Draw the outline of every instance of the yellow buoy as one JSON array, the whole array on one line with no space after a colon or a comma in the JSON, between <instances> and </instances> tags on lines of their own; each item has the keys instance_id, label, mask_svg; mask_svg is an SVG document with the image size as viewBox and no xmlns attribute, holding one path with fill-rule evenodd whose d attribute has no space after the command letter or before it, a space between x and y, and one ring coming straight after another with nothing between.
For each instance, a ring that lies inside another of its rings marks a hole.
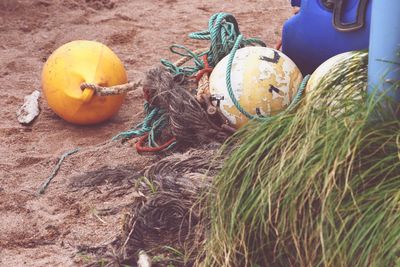
<instances>
[{"instance_id":1,"label":"yellow buoy","mask_svg":"<svg viewBox=\"0 0 400 267\"><path fill-rule=\"evenodd\" d=\"M268 116L277 114L285 109L292 101L302 80L302 76L300 71L292 60L281 52L270 48L262 47L246 47L237 50L232 66L231 73L231 82L234 95L244 110L253 115L259 114ZM220 99L220 107L221 111L235 128L243 126L249 119L237 109L229 95L226 83L226 73L229 54L219 62L214 69L210 77L210 93L213 95L218 95Z\"/></svg>"},{"instance_id":2,"label":"yellow buoy","mask_svg":"<svg viewBox=\"0 0 400 267\"><path fill-rule=\"evenodd\" d=\"M98 42L93 41L77 40L63 45L53 52L46 62L42 72L42 86L46 100L51 109L58 115L69 122L77 124L93 124L105 121L117 113L125 97L125 94L109 96L97 96L92 89L87 89L81 90L80 85L83 83L91 83L107 87L127 83L127 76L123 64L113 51L106 46Z\"/></svg>"}]
</instances>

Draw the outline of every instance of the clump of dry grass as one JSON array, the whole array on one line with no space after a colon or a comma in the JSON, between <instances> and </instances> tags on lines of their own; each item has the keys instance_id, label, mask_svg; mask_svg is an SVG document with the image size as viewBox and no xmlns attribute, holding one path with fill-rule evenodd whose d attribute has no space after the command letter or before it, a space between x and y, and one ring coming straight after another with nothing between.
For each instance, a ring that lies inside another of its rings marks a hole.
<instances>
[{"instance_id":1,"label":"clump of dry grass","mask_svg":"<svg viewBox=\"0 0 400 267\"><path fill-rule=\"evenodd\" d=\"M378 108L376 101L368 98L365 93L368 55L364 52L355 54L337 67L302 101L296 112L279 116L263 122L251 123L232 137L224 149L234 147L222 170L213 182L213 191L209 200L210 231L204 251L199 257L199 264L205 266L400 266L400 122L396 118L383 122L375 119L372 115Z\"/></svg>"}]
</instances>

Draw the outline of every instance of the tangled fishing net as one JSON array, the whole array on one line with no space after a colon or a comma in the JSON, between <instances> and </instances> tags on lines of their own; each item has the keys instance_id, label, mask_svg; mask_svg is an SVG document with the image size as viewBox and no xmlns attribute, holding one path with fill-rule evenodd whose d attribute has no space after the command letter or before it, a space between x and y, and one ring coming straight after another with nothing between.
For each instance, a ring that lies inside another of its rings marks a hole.
<instances>
[{"instance_id":1,"label":"tangled fishing net","mask_svg":"<svg viewBox=\"0 0 400 267\"><path fill-rule=\"evenodd\" d=\"M149 104L160 108L167 111L166 114L168 116L170 135L175 136L178 143L186 147L194 147L200 144L206 144L214 141L223 142L231 134L222 129L219 125L218 120L210 116L199 101L195 98L195 94L191 93L190 84L193 88L193 83L186 77L181 75L177 76L173 76L168 70L163 67L158 67L147 72L147 76L143 86L145 95L152 95Z\"/></svg>"},{"instance_id":2,"label":"tangled fishing net","mask_svg":"<svg viewBox=\"0 0 400 267\"><path fill-rule=\"evenodd\" d=\"M157 152L167 150L177 146L186 148L214 142L223 142L235 131L220 110L218 104L215 106L211 104L211 96L209 90L209 76L213 68L221 59L230 54L232 50L249 45L255 45L266 46L263 42L254 38L247 39L242 36L237 21L231 14L223 13L217 13L209 19L208 30L192 33L188 36L193 39L209 41L209 49L201 49L193 51L181 45L172 45L170 51L182 57L181 59L174 63L164 59L160 61L163 66L154 68L147 72L143 87L145 102L144 108L146 116L143 122L130 130L119 134L113 139L140 137L136 145L137 152Z\"/></svg>"},{"instance_id":3,"label":"tangled fishing net","mask_svg":"<svg viewBox=\"0 0 400 267\"><path fill-rule=\"evenodd\" d=\"M124 232L120 248L120 261L128 263L135 262L139 251L143 250L157 253L167 246L189 254L204 241L205 230L204 225L199 223L202 219L202 209L198 201L201 195L208 191L213 177L217 174L221 167L221 157L215 157L214 154L219 145L214 143L197 149L192 149L182 154L177 153L163 159L146 170L138 189L145 194L144 200L132 207L131 216L124 227ZM188 265L194 261L194 257L189 257L183 265Z\"/></svg>"},{"instance_id":4,"label":"tangled fishing net","mask_svg":"<svg viewBox=\"0 0 400 267\"><path fill-rule=\"evenodd\" d=\"M241 34L236 20L231 14L218 13L211 17L208 30L190 34L191 39L210 40L210 48L196 51L192 51L183 46L175 45L171 47L171 51L183 57L175 63L165 60L161 60L162 66L154 67L147 72L143 84L145 117L142 123L130 130L119 134L113 139L140 137L135 146L138 152L159 152L174 148L175 153L155 163L144 172L138 190L144 194L141 203L133 204L119 241L114 244L118 255L116 262L130 264L136 261L139 251L143 250L156 253L166 246L182 251L186 255L184 262L174 263L180 265L192 265L198 250L204 242L207 226L204 222L203 210L199 199L209 190L212 179L219 172L222 162L222 156L214 156L221 145L234 131L218 107L211 104L211 97L208 86L208 79L213 67L235 47L242 47L255 44L266 46L258 39L245 39ZM194 65L187 65L188 61Z\"/></svg>"}]
</instances>

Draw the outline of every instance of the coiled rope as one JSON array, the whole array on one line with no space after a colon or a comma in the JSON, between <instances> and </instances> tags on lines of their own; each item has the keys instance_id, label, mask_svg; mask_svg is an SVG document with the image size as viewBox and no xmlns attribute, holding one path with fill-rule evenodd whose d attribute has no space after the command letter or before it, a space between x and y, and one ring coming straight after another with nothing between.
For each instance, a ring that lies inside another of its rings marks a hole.
<instances>
[{"instance_id":1,"label":"coiled rope","mask_svg":"<svg viewBox=\"0 0 400 267\"><path fill-rule=\"evenodd\" d=\"M263 119L267 116L259 115L252 115L244 109L236 98L233 91L231 81L231 74L232 64L237 50L242 47L256 44L265 47L265 43L256 38L245 39L239 30L238 24L233 15L226 13L215 13L210 19L208 25L208 30L193 33L189 34L189 38L197 40L206 40L210 41L210 46L209 50L202 53L195 53L183 46L179 45L174 45L170 47L171 52L186 57L192 58L194 62L194 66L186 67L179 67L166 60L161 60L161 63L175 75L182 74L187 76L191 76L199 72L206 67L207 62L202 57L206 56L209 66L214 67L223 58L229 54L226 76L226 82L229 96L237 109L249 119ZM306 76L300 86L287 111L291 111L295 107L302 96L305 87L309 77Z\"/></svg>"},{"instance_id":2,"label":"coiled rope","mask_svg":"<svg viewBox=\"0 0 400 267\"><path fill-rule=\"evenodd\" d=\"M194 61L194 65L190 66L184 66L180 67L167 60L162 59L161 62L172 74L177 75L182 74L189 77L194 75L201 70L205 68L205 63L202 57L207 54L208 63L211 67L215 67L218 62L227 55L230 54L236 43L240 47L251 45L257 45L265 47L265 43L256 38L245 39L240 32L238 23L234 16L228 13L215 13L209 20L208 25L208 29L203 31L191 33L189 34L189 38L196 40L205 40L210 42L210 45L209 49L201 53L197 53L181 45L173 45L170 47L170 51L175 54L186 57ZM238 40L241 35L240 41Z\"/></svg>"}]
</instances>

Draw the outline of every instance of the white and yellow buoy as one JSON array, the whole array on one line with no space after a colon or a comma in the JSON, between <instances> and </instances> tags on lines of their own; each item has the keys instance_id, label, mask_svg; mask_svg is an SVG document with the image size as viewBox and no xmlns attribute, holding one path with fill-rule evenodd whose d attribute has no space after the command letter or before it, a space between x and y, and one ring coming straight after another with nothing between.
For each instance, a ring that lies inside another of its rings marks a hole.
<instances>
[{"instance_id":1,"label":"white and yellow buoy","mask_svg":"<svg viewBox=\"0 0 400 267\"><path fill-rule=\"evenodd\" d=\"M355 53L354 51L349 51L351 52L347 52L336 55L330 58L321 64L311 75L306 87L305 92L308 93L312 91L323 81L324 81L325 76L331 72L338 64L341 64L346 60L352 57Z\"/></svg>"},{"instance_id":2,"label":"white and yellow buoy","mask_svg":"<svg viewBox=\"0 0 400 267\"><path fill-rule=\"evenodd\" d=\"M278 50L264 47L246 47L237 50L232 64L231 75L231 81L233 93L242 108L250 114L255 115L262 115L269 116L277 114L287 108L296 94L299 86L302 80L302 76L300 71L292 60ZM221 111L235 128L243 126L249 119L237 109L229 95L226 82L226 76L229 54L219 62L214 69L210 77L210 94L220 96L220 107Z\"/></svg>"},{"instance_id":3,"label":"white and yellow buoy","mask_svg":"<svg viewBox=\"0 0 400 267\"><path fill-rule=\"evenodd\" d=\"M320 65L311 76L307 84L305 91L305 103L312 106L315 110L323 110L331 115L336 117L345 113L348 109L348 101L351 99L355 101L361 100L363 91L366 90L366 83L360 80L358 84L344 82L342 83L336 80L338 77L342 76L342 79L347 79L351 77L344 78L351 72L349 64L354 61L354 57L360 54L356 51L350 51L333 56ZM356 91L354 88L360 89ZM340 76L338 73L339 70Z\"/></svg>"}]
</instances>

